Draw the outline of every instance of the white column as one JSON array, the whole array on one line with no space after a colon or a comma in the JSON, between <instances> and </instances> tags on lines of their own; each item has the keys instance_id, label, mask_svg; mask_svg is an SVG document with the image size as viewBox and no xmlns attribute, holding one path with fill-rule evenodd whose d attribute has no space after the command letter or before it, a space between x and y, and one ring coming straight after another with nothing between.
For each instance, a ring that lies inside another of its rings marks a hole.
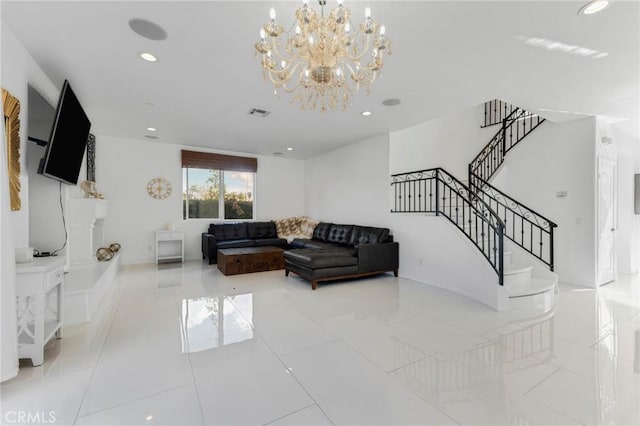
<instances>
[{"instance_id":1,"label":"white column","mask_svg":"<svg viewBox=\"0 0 640 426\"><path fill-rule=\"evenodd\" d=\"M0 383L17 376L18 370L17 337L16 296L16 287L15 256L10 217L12 213L10 207L8 173L4 120L1 120L0 130L2 134L0 152L0 283Z\"/></svg>"}]
</instances>

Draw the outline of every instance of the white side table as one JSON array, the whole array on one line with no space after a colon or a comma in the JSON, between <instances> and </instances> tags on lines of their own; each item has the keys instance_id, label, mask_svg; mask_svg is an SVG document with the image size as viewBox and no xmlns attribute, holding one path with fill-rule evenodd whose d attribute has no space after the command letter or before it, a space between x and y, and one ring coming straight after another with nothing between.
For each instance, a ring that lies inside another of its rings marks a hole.
<instances>
[{"instance_id":1,"label":"white side table","mask_svg":"<svg viewBox=\"0 0 640 426\"><path fill-rule=\"evenodd\" d=\"M156 248L155 252L156 256L156 263L175 261L184 262L184 231L180 230L155 230L156 239Z\"/></svg>"},{"instance_id":2,"label":"white side table","mask_svg":"<svg viewBox=\"0 0 640 426\"><path fill-rule=\"evenodd\" d=\"M64 272L64 266L65 260L63 256L53 256L55 257L35 258L31 263L22 263L16 264L16 292L17 298L18 352L19 358L30 358L34 366L42 365L44 358L44 346L54 335L62 339Z\"/></svg>"}]
</instances>

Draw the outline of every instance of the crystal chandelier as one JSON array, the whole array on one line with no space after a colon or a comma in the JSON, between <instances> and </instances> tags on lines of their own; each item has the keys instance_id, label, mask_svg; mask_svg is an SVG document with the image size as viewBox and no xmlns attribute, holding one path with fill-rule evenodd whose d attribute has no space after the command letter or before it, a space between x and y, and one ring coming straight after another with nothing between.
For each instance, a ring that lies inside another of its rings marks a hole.
<instances>
[{"instance_id":1,"label":"crystal chandelier","mask_svg":"<svg viewBox=\"0 0 640 426\"><path fill-rule=\"evenodd\" d=\"M270 79L274 86L274 92L277 96L281 90L293 95L291 103L299 103L301 109L322 110L333 109L340 105L344 111L351 103L351 97L360 90L361 85L366 87L366 94L370 94L370 86L377 78L383 65L383 52L391 54L390 43L385 34L385 27L372 18L370 8L366 8L364 21L357 27L351 23L351 10L343 5L343 0L337 0L337 7L325 15L324 8L327 0L319 0L320 14L308 5L308 0L303 0L303 5L295 12L295 21L288 32L276 21L275 9L270 9L270 21L265 24L260 31L260 39L255 45L256 51L260 54L264 77Z\"/></svg>"}]
</instances>

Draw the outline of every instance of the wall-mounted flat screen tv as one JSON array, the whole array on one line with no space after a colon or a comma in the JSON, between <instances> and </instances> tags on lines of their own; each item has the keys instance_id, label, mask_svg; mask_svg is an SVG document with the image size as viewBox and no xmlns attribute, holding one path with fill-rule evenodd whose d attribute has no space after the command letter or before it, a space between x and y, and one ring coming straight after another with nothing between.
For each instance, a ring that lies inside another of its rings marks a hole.
<instances>
[{"instance_id":1,"label":"wall-mounted flat screen tv","mask_svg":"<svg viewBox=\"0 0 640 426\"><path fill-rule=\"evenodd\" d=\"M54 121L47 144L45 154L39 163L38 173L68 184L77 184L83 160L90 129L91 123L67 80L65 80L57 105Z\"/></svg>"}]
</instances>

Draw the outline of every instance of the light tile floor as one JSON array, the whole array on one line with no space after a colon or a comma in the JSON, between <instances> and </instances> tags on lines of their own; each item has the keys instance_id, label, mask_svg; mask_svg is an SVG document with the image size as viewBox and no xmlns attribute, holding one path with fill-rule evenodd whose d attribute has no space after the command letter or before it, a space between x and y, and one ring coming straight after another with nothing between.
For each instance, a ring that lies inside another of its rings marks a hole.
<instances>
[{"instance_id":1,"label":"light tile floor","mask_svg":"<svg viewBox=\"0 0 640 426\"><path fill-rule=\"evenodd\" d=\"M438 288L387 275L367 279L322 285L314 292L306 281L279 271L225 277L214 267L196 261L183 264L137 266L124 269L118 277L118 291L91 323L66 328L64 339L50 343L42 367L21 366L19 376L1 386L2 424L115 425L372 425L431 424L526 425L640 425L640 276L626 276L598 291L561 285L559 303L552 313L530 317L496 312L475 301Z\"/></svg>"}]
</instances>

